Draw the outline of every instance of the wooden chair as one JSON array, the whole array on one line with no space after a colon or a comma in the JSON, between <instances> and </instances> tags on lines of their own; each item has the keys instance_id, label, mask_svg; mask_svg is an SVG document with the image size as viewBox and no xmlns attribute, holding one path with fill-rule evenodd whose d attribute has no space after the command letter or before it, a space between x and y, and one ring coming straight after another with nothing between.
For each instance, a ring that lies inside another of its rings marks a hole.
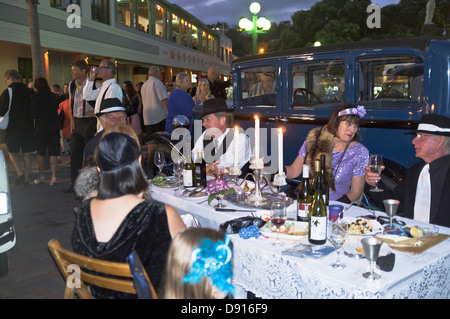
<instances>
[{"instance_id":1,"label":"wooden chair","mask_svg":"<svg viewBox=\"0 0 450 319\"><path fill-rule=\"evenodd\" d=\"M133 276L128 263L122 263L106 261L87 257L62 248L58 240L52 239L47 243L51 253L56 263L66 282L66 287L64 295L64 299L73 299L75 294L81 299L91 299L93 298L86 286L88 284L104 288L132 294L137 294L133 281ZM73 279L73 269L70 269L69 265L78 265L80 268L80 283L79 287L69 287L68 282ZM147 282L150 289L152 298L157 299L158 297L143 267L140 272ZM104 275L110 275L125 278L123 279L105 277ZM94 271L99 274L92 274L85 271L86 270Z\"/></svg>"}]
</instances>

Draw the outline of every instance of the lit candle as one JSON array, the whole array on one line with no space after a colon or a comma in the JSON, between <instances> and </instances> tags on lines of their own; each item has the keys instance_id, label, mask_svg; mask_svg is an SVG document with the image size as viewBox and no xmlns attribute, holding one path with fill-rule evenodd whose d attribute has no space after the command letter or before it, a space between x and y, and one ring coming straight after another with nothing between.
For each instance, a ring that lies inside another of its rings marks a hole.
<instances>
[{"instance_id":1,"label":"lit candle","mask_svg":"<svg viewBox=\"0 0 450 319\"><path fill-rule=\"evenodd\" d=\"M258 116L255 115L255 158L259 158L260 138L260 121L258 117Z\"/></svg>"},{"instance_id":2,"label":"lit candle","mask_svg":"<svg viewBox=\"0 0 450 319\"><path fill-rule=\"evenodd\" d=\"M283 172L283 137L282 128L279 128L278 131L278 156L279 170L279 174L280 176Z\"/></svg>"},{"instance_id":3,"label":"lit candle","mask_svg":"<svg viewBox=\"0 0 450 319\"><path fill-rule=\"evenodd\" d=\"M239 130L238 126L235 126L234 131L234 167L238 167L238 142Z\"/></svg>"}]
</instances>

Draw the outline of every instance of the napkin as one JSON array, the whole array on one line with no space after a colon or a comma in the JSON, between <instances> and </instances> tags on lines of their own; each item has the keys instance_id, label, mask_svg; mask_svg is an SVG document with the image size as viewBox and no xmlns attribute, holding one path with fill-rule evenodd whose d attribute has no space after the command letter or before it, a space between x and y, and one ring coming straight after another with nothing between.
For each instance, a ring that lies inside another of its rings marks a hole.
<instances>
[{"instance_id":1,"label":"napkin","mask_svg":"<svg viewBox=\"0 0 450 319\"><path fill-rule=\"evenodd\" d=\"M257 239L261 234L258 227L255 225L251 225L251 226L244 228L240 229L239 231L239 235L241 238L248 239L254 237Z\"/></svg>"},{"instance_id":2,"label":"napkin","mask_svg":"<svg viewBox=\"0 0 450 319\"><path fill-rule=\"evenodd\" d=\"M395 264L395 254L393 253L389 253L388 255L379 257L378 258L376 262L376 263L380 268L380 270L387 272L388 272L392 271Z\"/></svg>"}]
</instances>

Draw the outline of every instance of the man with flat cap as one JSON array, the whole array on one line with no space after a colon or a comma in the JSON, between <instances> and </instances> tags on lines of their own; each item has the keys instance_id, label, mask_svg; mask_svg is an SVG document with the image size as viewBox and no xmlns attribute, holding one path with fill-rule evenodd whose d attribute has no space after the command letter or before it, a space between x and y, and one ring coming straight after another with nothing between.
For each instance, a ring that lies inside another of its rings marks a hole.
<instances>
[{"instance_id":1,"label":"man with flat cap","mask_svg":"<svg viewBox=\"0 0 450 319\"><path fill-rule=\"evenodd\" d=\"M203 104L203 110L200 116L202 120L202 124L205 130L196 142L192 151L192 158L195 163L197 159L198 149L202 150L202 155L207 165L209 165L208 169L213 169L216 165L219 167L230 167L234 166L234 155L236 151L238 152L238 165L242 172L241 176L248 171L248 164L251 154L250 142L248 136L243 133L239 133L238 138L238 150L235 149L233 124L234 120L232 109L228 108L225 100L221 98L207 99Z\"/></svg>"},{"instance_id":2,"label":"man with flat cap","mask_svg":"<svg viewBox=\"0 0 450 319\"><path fill-rule=\"evenodd\" d=\"M393 198L401 201L398 212L403 212L404 216L418 221L450 227L450 118L441 115L433 114L427 114L422 116L416 131L408 132L417 136L412 140L416 156L424 161L410 167L407 171L405 180L396 187L393 193L388 191L384 186L385 191L378 193L371 193L370 195L377 205L383 208L382 199ZM367 166L365 178L366 183L373 186L380 178L379 174L372 173Z\"/></svg>"},{"instance_id":3,"label":"man with flat cap","mask_svg":"<svg viewBox=\"0 0 450 319\"><path fill-rule=\"evenodd\" d=\"M127 116L125 112L125 108L122 103L118 98L107 98L102 101L98 113L95 114L99 120L101 125L103 129L96 134L86 145L85 149L84 154L83 166L91 165L95 164L93 159L95 151L100 140L105 132L105 130L116 124L121 123L126 123Z\"/></svg>"}]
</instances>

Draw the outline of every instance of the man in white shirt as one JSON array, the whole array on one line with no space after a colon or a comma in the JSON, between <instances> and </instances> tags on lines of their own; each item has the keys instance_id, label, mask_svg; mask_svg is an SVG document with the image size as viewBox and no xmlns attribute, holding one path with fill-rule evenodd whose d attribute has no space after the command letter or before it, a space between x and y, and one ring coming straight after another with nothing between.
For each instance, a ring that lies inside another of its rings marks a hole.
<instances>
[{"instance_id":1,"label":"man in white shirt","mask_svg":"<svg viewBox=\"0 0 450 319\"><path fill-rule=\"evenodd\" d=\"M70 145L70 159L71 181L71 186L65 191L71 192L79 171L82 167L84 149L89 140L95 135L97 127L97 120L94 114L95 98L91 99L85 99L83 95L83 91L89 80L87 75L88 71L88 65L83 59L74 61L71 65L71 72L73 80L69 84L68 92L72 115ZM92 81L91 88L95 85Z\"/></svg>"},{"instance_id":2,"label":"man in white shirt","mask_svg":"<svg viewBox=\"0 0 450 319\"><path fill-rule=\"evenodd\" d=\"M203 111L201 115L202 123L206 129L196 142L192 151L192 158L194 162L197 160L198 149L202 150L202 156L207 164L209 169L213 169L216 165L219 167L230 167L234 166L234 153L238 152L238 165L242 172L241 176L245 176L248 171L248 165L251 155L251 149L248 136L243 133L238 134L238 150L235 150L234 135L233 125L234 117L231 110L227 107L225 100L220 98L207 99L203 104Z\"/></svg>"},{"instance_id":3,"label":"man in white shirt","mask_svg":"<svg viewBox=\"0 0 450 319\"><path fill-rule=\"evenodd\" d=\"M168 94L164 85L160 80L160 69L156 66L151 66L148 71L149 76L146 82L142 85L141 90L142 105L143 107L142 111L144 126L144 131L147 137L156 132L165 131L165 122L168 112ZM155 145L150 143L148 144L148 154L150 158ZM149 165L153 165L153 163L149 163Z\"/></svg>"},{"instance_id":4,"label":"man in white shirt","mask_svg":"<svg viewBox=\"0 0 450 319\"><path fill-rule=\"evenodd\" d=\"M96 100L94 114L99 113L101 103L103 99L110 98L116 98L122 101L123 99L123 92L121 86L117 82L115 78L117 71L114 61L105 59L101 61L98 68L91 68L89 75L89 80L83 90L83 95L85 100ZM93 88L94 81L97 77L103 80L102 86L97 89Z\"/></svg>"}]
</instances>

